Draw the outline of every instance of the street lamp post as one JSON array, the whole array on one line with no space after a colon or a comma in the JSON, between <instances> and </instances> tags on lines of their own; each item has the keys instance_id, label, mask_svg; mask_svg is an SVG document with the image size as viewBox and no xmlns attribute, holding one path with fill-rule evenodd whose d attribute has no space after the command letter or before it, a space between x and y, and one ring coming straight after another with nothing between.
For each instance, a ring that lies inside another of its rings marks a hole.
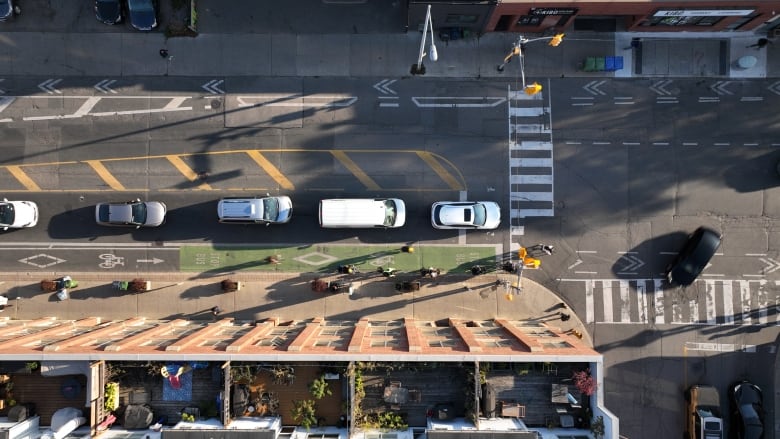
<instances>
[{"instance_id":1,"label":"street lamp post","mask_svg":"<svg viewBox=\"0 0 780 439\"><path fill-rule=\"evenodd\" d=\"M564 34L560 33L553 36L528 39L523 36L519 36L516 42L513 44L512 49L508 55L504 58L503 63L497 66L497 71L502 73L507 63L511 62L512 57L517 56L519 60L522 84L523 89L525 93L530 95L538 93L542 89L541 85L535 82L527 86L524 71L524 53L525 45L532 42L544 40L549 40L548 45L556 47L563 41Z\"/></svg>"},{"instance_id":2,"label":"street lamp post","mask_svg":"<svg viewBox=\"0 0 780 439\"><path fill-rule=\"evenodd\" d=\"M438 58L437 50L435 44L433 26L431 16L431 5L428 5L426 14L424 27L419 51L419 55L417 63L412 65L411 70L411 74L416 75L421 74L419 75L425 74L425 68L422 62L424 55L425 57L424 48L429 28L430 30L431 43L429 50L429 58L435 62Z\"/></svg>"}]
</instances>

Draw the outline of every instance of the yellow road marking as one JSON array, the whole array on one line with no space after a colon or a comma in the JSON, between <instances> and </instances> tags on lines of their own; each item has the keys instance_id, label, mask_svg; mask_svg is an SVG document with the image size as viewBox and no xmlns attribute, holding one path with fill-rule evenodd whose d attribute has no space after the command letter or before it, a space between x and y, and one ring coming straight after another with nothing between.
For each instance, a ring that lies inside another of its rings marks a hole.
<instances>
[{"instance_id":1,"label":"yellow road marking","mask_svg":"<svg viewBox=\"0 0 780 439\"><path fill-rule=\"evenodd\" d=\"M336 150L331 150L331 154L355 176L367 189L376 190L381 190L380 186L370 177L353 161L348 157L344 151Z\"/></svg>"},{"instance_id":2,"label":"yellow road marking","mask_svg":"<svg viewBox=\"0 0 780 439\"><path fill-rule=\"evenodd\" d=\"M40 187L22 170L20 166L7 166L8 171L29 191L40 191Z\"/></svg>"},{"instance_id":3,"label":"yellow road marking","mask_svg":"<svg viewBox=\"0 0 780 439\"><path fill-rule=\"evenodd\" d=\"M165 155L166 159L184 175L189 181L193 182L197 181L199 177L179 156L173 155ZM201 183L197 188L204 190L211 190L212 188L206 183Z\"/></svg>"},{"instance_id":4,"label":"yellow road marking","mask_svg":"<svg viewBox=\"0 0 780 439\"><path fill-rule=\"evenodd\" d=\"M441 165L441 164L431 153L424 151L416 151L417 155L430 166L433 171L453 190L463 190L465 189L461 183Z\"/></svg>"},{"instance_id":5,"label":"yellow road marking","mask_svg":"<svg viewBox=\"0 0 780 439\"><path fill-rule=\"evenodd\" d=\"M254 150L250 150L245 152L272 178L285 190L294 190L295 188L292 182L287 179L279 170L276 166L266 159L259 151Z\"/></svg>"},{"instance_id":6,"label":"yellow road marking","mask_svg":"<svg viewBox=\"0 0 780 439\"><path fill-rule=\"evenodd\" d=\"M124 191L125 189L123 185L112 175L100 161L94 160L87 160L86 162L111 189L119 191Z\"/></svg>"}]
</instances>

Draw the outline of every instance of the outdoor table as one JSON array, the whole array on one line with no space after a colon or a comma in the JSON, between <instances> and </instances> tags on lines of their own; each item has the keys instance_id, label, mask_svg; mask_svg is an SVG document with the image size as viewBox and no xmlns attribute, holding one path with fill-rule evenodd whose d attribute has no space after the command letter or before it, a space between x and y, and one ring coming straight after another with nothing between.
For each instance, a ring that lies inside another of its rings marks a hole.
<instances>
[{"instance_id":1,"label":"outdoor table","mask_svg":"<svg viewBox=\"0 0 780 439\"><path fill-rule=\"evenodd\" d=\"M391 386L387 386L384 390L383 398L385 402L392 404L404 404L407 402L409 393L407 388L403 387Z\"/></svg>"},{"instance_id":2,"label":"outdoor table","mask_svg":"<svg viewBox=\"0 0 780 439\"><path fill-rule=\"evenodd\" d=\"M552 384L551 401L553 403L568 404L569 402L567 397L568 391L568 386L560 384Z\"/></svg>"}]
</instances>

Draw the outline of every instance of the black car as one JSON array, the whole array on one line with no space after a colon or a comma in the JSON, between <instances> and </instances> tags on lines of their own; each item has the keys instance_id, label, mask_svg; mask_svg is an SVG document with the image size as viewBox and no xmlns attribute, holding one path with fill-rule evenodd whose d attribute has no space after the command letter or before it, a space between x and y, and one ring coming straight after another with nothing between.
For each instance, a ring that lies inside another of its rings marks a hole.
<instances>
[{"instance_id":1,"label":"black car","mask_svg":"<svg viewBox=\"0 0 780 439\"><path fill-rule=\"evenodd\" d=\"M157 0L127 0L128 14L130 23L136 30L149 31L157 27Z\"/></svg>"},{"instance_id":2,"label":"black car","mask_svg":"<svg viewBox=\"0 0 780 439\"><path fill-rule=\"evenodd\" d=\"M122 22L122 5L120 0L95 0L94 10L97 20L106 24L116 24Z\"/></svg>"},{"instance_id":3,"label":"black car","mask_svg":"<svg viewBox=\"0 0 780 439\"><path fill-rule=\"evenodd\" d=\"M732 417L732 430L738 439L763 439L764 435L763 420L764 422L763 400L761 388L747 381L743 381L732 386L730 390L730 398Z\"/></svg>"},{"instance_id":4,"label":"black car","mask_svg":"<svg viewBox=\"0 0 780 439\"><path fill-rule=\"evenodd\" d=\"M700 227L694 233L690 235L684 247L678 254L674 260L666 269L666 274L670 283L685 286L692 284L714 255L719 247L721 242L720 234L711 229L704 227Z\"/></svg>"}]
</instances>

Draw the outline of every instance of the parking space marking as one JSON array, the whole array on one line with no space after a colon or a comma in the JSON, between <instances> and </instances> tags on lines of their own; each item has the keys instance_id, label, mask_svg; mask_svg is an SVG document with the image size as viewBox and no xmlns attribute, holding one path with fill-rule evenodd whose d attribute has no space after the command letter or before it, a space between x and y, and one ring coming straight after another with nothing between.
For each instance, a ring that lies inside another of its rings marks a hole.
<instances>
[{"instance_id":1,"label":"parking space marking","mask_svg":"<svg viewBox=\"0 0 780 439\"><path fill-rule=\"evenodd\" d=\"M368 189L375 190L381 190L381 187L369 176L350 158L347 155L344 151L338 150L333 150L329 152L343 165Z\"/></svg>"},{"instance_id":2,"label":"parking space marking","mask_svg":"<svg viewBox=\"0 0 780 439\"><path fill-rule=\"evenodd\" d=\"M283 175L276 166L269 161L257 150L250 150L245 152L272 178L285 190L294 190L295 188L294 184Z\"/></svg>"},{"instance_id":3,"label":"parking space marking","mask_svg":"<svg viewBox=\"0 0 780 439\"><path fill-rule=\"evenodd\" d=\"M124 186L108 171L101 161L95 160L87 160L86 162L97 174L111 189L118 191L122 191L126 190Z\"/></svg>"},{"instance_id":4,"label":"parking space marking","mask_svg":"<svg viewBox=\"0 0 780 439\"><path fill-rule=\"evenodd\" d=\"M199 179L199 175L192 170L179 156L175 155L166 155L166 159L190 181L195 182ZM198 189L205 190L212 190L211 186L206 183L201 183L198 187Z\"/></svg>"}]
</instances>

